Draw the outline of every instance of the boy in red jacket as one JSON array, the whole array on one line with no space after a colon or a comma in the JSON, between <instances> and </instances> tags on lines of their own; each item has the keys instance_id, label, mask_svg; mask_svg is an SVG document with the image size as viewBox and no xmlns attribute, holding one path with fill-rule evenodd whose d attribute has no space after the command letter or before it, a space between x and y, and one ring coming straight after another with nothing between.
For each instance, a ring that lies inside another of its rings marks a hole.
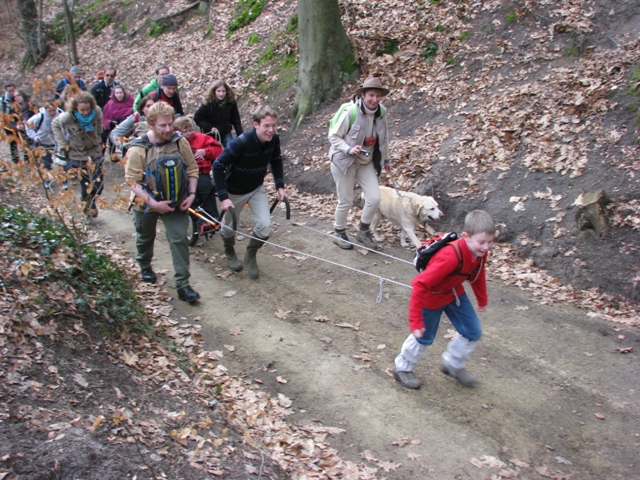
<instances>
[{"instance_id":1,"label":"boy in red jacket","mask_svg":"<svg viewBox=\"0 0 640 480\"><path fill-rule=\"evenodd\" d=\"M411 333L402 345L401 352L395 359L394 378L406 388L417 389L422 384L413 372L416 365L426 352L427 346L433 344L439 325L443 311L459 333L449 343L443 355L442 372L454 378L463 385L471 387L476 383L475 377L464 368L482 333L482 328L478 317L462 285L465 280L469 280L477 300L479 312L484 312L488 302L485 272L486 261L496 232L495 223L489 214L481 210L476 210L466 214L462 238L452 242L437 252L427 265L426 269L413 279L409 310L409 326Z\"/></svg>"},{"instance_id":2,"label":"boy in red jacket","mask_svg":"<svg viewBox=\"0 0 640 480\"><path fill-rule=\"evenodd\" d=\"M191 118L182 116L174 121L174 130L182 135L189 143L194 154L199 170L199 177L196 190L196 196L192 208L196 208L201 205L208 215L214 218L218 219L218 212L215 194L215 189L212 182L211 173L212 165L223 149L221 144L210 136L194 131L195 123ZM199 218L200 235L214 228L208 223Z\"/></svg>"}]
</instances>

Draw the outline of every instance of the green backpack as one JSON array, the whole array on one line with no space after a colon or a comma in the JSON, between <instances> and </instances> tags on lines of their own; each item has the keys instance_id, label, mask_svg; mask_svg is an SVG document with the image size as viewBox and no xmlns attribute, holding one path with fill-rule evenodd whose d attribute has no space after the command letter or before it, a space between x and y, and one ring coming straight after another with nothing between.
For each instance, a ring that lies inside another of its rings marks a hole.
<instances>
[{"instance_id":1,"label":"green backpack","mask_svg":"<svg viewBox=\"0 0 640 480\"><path fill-rule=\"evenodd\" d=\"M341 118L344 111L348 109L349 111L349 124L350 128L354 123L357 115L357 105L352 101L341 104L335 115L334 114L329 123L329 130L331 131ZM386 114L386 108L382 105L380 105L380 118L384 118Z\"/></svg>"},{"instance_id":2,"label":"green backpack","mask_svg":"<svg viewBox=\"0 0 640 480\"><path fill-rule=\"evenodd\" d=\"M146 191L157 201L170 200L170 206L174 208L180 205L188 194L188 186L187 165L180 152L178 142L182 137L174 133L169 141L161 145L155 145L150 142L146 134L134 141L132 147L142 147L146 152L146 167L145 177L141 184Z\"/></svg>"}]
</instances>

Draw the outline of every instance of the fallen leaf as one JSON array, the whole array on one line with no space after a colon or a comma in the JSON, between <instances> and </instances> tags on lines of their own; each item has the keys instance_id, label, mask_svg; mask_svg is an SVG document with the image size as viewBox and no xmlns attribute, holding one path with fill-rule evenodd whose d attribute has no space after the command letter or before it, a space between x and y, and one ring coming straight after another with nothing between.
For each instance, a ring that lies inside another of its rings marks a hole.
<instances>
[{"instance_id":1,"label":"fallen leaf","mask_svg":"<svg viewBox=\"0 0 640 480\"><path fill-rule=\"evenodd\" d=\"M72 378L76 383L85 388L89 387L88 386L88 383L86 379L81 375L77 373L75 374L74 374Z\"/></svg>"},{"instance_id":2,"label":"fallen leaf","mask_svg":"<svg viewBox=\"0 0 640 480\"><path fill-rule=\"evenodd\" d=\"M235 346L231 345L225 345L227 344L223 345L225 349L226 348L229 352L231 352L235 351Z\"/></svg>"},{"instance_id":3,"label":"fallen leaf","mask_svg":"<svg viewBox=\"0 0 640 480\"><path fill-rule=\"evenodd\" d=\"M235 336L237 336L243 333L243 329L240 327L237 326L230 329L230 335Z\"/></svg>"},{"instance_id":4,"label":"fallen leaf","mask_svg":"<svg viewBox=\"0 0 640 480\"><path fill-rule=\"evenodd\" d=\"M281 309L279 309L274 315L276 318L281 319L283 320L287 318L289 313L291 313L291 311L285 311Z\"/></svg>"},{"instance_id":5,"label":"fallen leaf","mask_svg":"<svg viewBox=\"0 0 640 480\"><path fill-rule=\"evenodd\" d=\"M604 414L600 413L595 413L595 415L598 419L603 420L606 418Z\"/></svg>"},{"instance_id":6,"label":"fallen leaf","mask_svg":"<svg viewBox=\"0 0 640 480\"><path fill-rule=\"evenodd\" d=\"M280 376L276 377L276 379L277 383L286 384L287 382L288 381L284 379Z\"/></svg>"},{"instance_id":7,"label":"fallen leaf","mask_svg":"<svg viewBox=\"0 0 640 480\"><path fill-rule=\"evenodd\" d=\"M227 298L235 296L237 292L235 290L231 290L226 292L222 296Z\"/></svg>"}]
</instances>

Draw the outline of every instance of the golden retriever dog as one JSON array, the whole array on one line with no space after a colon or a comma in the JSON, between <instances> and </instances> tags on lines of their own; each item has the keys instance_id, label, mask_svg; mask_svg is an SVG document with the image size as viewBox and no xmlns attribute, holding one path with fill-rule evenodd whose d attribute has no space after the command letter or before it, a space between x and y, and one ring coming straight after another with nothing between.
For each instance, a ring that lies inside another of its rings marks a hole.
<instances>
[{"instance_id":1,"label":"golden retriever dog","mask_svg":"<svg viewBox=\"0 0 640 480\"><path fill-rule=\"evenodd\" d=\"M380 186L380 204L371 224L371 230L376 241L381 242L384 238L377 231L377 227L382 217L401 227L401 246L406 247L411 245L406 241L408 237L417 250L422 244L415 234L415 229L420 225L427 229L426 225L429 220L438 221L443 213L439 210L437 202L430 196L423 196L410 192L398 191L392 188Z\"/></svg>"}]
</instances>

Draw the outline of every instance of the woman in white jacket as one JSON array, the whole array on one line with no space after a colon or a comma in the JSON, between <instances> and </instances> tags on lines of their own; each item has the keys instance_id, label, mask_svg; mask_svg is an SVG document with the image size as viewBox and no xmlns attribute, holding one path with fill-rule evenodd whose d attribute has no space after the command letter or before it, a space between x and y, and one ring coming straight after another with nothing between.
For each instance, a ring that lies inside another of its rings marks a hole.
<instances>
[{"instance_id":1,"label":"woman in white jacket","mask_svg":"<svg viewBox=\"0 0 640 480\"><path fill-rule=\"evenodd\" d=\"M52 170L52 154L55 148L55 139L52 127L52 121L64 111L47 102L44 107L39 108L39 112L29 118L26 123L26 134L30 139L34 147L42 147L46 150L40 159L44 168L48 170ZM46 187L50 187L50 182L46 182Z\"/></svg>"}]
</instances>

